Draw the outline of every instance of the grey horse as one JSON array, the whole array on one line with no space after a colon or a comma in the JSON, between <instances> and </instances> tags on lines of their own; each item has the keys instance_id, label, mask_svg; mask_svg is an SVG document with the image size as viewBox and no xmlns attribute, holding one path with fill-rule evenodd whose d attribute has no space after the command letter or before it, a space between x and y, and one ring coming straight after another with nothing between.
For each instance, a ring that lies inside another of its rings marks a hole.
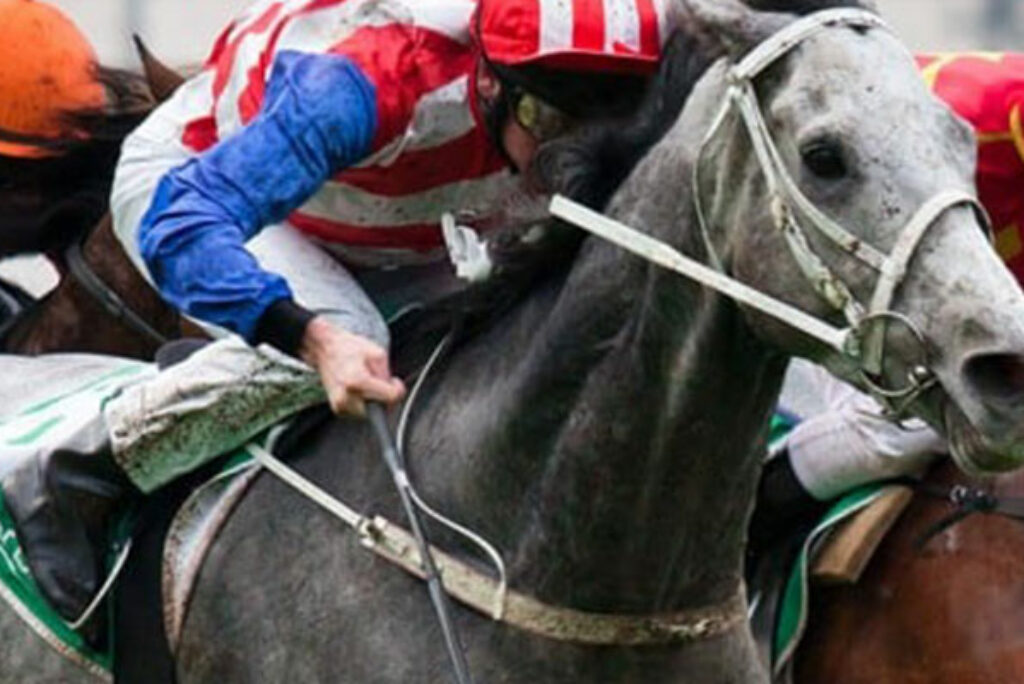
<instances>
[{"instance_id":1,"label":"grey horse","mask_svg":"<svg viewBox=\"0 0 1024 684\"><path fill-rule=\"evenodd\" d=\"M554 607L640 618L725 605L740 596L744 536L769 420L789 354L801 354L851 373L841 356L801 333L596 239L586 239L568 269L542 281L502 319L454 351L427 383L412 417L406 449L414 479L429 502L492 540L506 560L512 589ZM351 532L274 478L260 478L221 534L201 574L176 655L180 682L443 682L450 677L439 634L420 582L361 548ZM804 41L756 79L768 126L789 171L816 206L882 252L889 252L912 213L938 190L972 188L973 142L969 130L927 92L906 49L886 30L834 27ZM916 398L912 409L949 433L974 468L1017 466L1024 411L1024 298L990 246L978 217L966 206L943 211L916 250L891 307L912 322L923 340L890 325L882 377L897 384L922 355L939 382ZM540 637L461 607L455 612L471 668L480 683L572 682L733 684L767 682L744 619L732 621L709 637L649 646L587 646ZM807 285L775 223L763 175L745 132L734 118L703 150L701 194L714 248L727 272L753 287L820 317L838 322L837 314ZM697 224L690 180L701 144L729 84L726 59L709 69L673 126L638 164L608 205L608 213L700 260L709 258ZM356 421L335 421L303 443L294 463L300 470L355 508L402 520L389 479L366 427ZM736 57L794 19L793 15L755 11L729 0L692 0L681 8L681 22ZM0 660L5 681L68 682L82 680L22 629L14 615L0 613ZM870 297L878 275L821 240L811 239L813 249L861 300ZM435 530L437 544L459 554L458 543Z\"/></svg>"}]
</instances>

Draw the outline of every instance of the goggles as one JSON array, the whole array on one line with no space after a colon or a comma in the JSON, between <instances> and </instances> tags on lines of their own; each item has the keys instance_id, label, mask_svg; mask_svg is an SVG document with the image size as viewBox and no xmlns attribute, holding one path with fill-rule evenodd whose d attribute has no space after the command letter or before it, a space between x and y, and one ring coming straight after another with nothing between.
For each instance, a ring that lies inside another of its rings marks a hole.
<instances>
[{"instance_id":1,"label":"goggles","mask_svg":"<svg viewBox=\"0 0 1024 684\"><path fill-rule=\"evenodd\" d=\"M515 121L540 142L548 141L565 133L572 126L572 118L553 106L534 96L516 88L509 96L510 111Z\"/></svg>"}]
</instances>

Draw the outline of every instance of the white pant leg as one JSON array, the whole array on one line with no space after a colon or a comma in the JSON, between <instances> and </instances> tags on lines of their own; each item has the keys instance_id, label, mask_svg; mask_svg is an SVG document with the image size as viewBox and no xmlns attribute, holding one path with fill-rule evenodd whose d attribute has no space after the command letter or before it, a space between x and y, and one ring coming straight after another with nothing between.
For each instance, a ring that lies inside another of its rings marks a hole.
<instances>
[{"instance_id":1,"label":"white pant leg","mask_svg":"<svg viewBox=\"0 0 1024 684\"><path fill-rule=\"evenodd\" d=\"M104 402L121 389L133 383L144 381L157 373L151 364L117 357L86 354L49 354L33 357L0 354L0 480L25 461L61 448L90 453L103 443L107 434L102 412Z\"/></svg>"},{"instance_id":2,"label":"white pant leg","mask_svg":"<svg viewBox=\"0 0 1024 684\"><path fill-rule=\"evenodd\" d=\"M898 425L882 418L882 407L872 398L806 361L796 360L789 367L780 406L804 419L785 440L797 478L811 494L822 500L833 498L861 484L890 477L919 473L936 455L946 450L945 440L922 421L913 419Z\"/></svg>"},{"instance_id":3,"label":"white pant leg","mask_svg":"<svg viewBox=\"0 0 1024 684\"><path fill-rule=\"evenodd\" d=\"M317 244L287 223L266 227L248 243L247 247L265 270L282 276L290 286L297 302L306 308L328 318L342 329L369 338L385 348L389 347L389 331L381 313L347 269Z\"/></svg>"}]
</instances>

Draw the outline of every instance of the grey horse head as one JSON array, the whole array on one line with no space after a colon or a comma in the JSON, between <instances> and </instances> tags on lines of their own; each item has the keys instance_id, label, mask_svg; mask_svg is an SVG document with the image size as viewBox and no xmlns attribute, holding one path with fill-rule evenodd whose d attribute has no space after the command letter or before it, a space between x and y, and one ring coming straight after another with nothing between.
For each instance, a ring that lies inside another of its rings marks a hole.
<instances>
[{"instance_id":1,"label":"grey horse head","mask_svg":"<svg viewBox=\"0 0 1024 684\"><path fill-rule=\"evenodd\" d=\"M970 128L927 90L911 56L889 30L848 28L825 31L806 40L755 79L761 110L786 166L801 190L820 210L865 242L888 254L917 208L937 193L950 189L974 192L975 142ZM1024 295L991 246L982 221L967 205L944 211L921 240L890 307L912 323L888 326L886 360L879 382L893 386L904 384L910 366L925 363L939 380L937 387L916 400L912 409L948 435L959 465L970 471L1000 471L1024 464ZM743 127L735 116L708 146L700 161L704 173L699 193L708 205L713 235L734 276L780 299L839 324L841 319L808 284L779 231L774 229L764 177ZM721 50L737 59L793 18L784 14L760 11L732 0L693 0L676 6L677 21L718 40ZM727 89L727 60L715 64L700 84L676 128L685 149L696 150ZM840 376L864 385L847 357L825 349L774 320L749 312L747 317L757 336L786 350L826 364ZM870 300L879 275L812 233L810 246L863 303ZM786 9L782 1L750 3L774 9Z\"/></svg>"}]
</instances>

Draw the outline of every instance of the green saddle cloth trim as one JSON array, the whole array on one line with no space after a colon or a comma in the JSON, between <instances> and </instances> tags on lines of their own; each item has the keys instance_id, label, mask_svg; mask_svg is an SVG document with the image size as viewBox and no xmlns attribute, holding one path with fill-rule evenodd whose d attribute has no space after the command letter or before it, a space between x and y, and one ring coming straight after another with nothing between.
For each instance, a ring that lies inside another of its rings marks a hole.
<instances>
[{"instance_id":1,"label":"green saddle cloth trim","mask_svg":"<svg viewBox=\"0 0 1024 684\"><path fill-rule=\"evenodd\" d=\"M16 536L15 528L0 491L0 597L42 638L58 652L97 676L108 680L112 678L113 655L112 647L104 651L93 650L63 619L51 606L40 591L26 563ZM133 511L126 511L112 529L107 567L111 568L129 540L134 521ZM246 448L242 448L226 460L213 480L236 476L255 460ZM108 644L114 644L113 622Z\"/></svg>"},{"instance_id":2,"label":"green saddle cloth trim","mask_svg":"<svg viewBox=\"0 0 1024 684\"><path fill-rule=\"evenodd\" d=\"M773 414L770 424L769 431L768 443L773 447L786 437L796 424L796 420L784 414L777 412Z\"/></svg>"},{"instance_id":3,"label":"green saddle cloth trim","mask_svg":"<svg viewBox=\"0 0 1024 684\"><path fill-rule=\"evenodd\" d=\"M872 483L853 490L837 501L809 534L801 547L792 569L784 591L774 635L772 659L773 665L773 674L777 676L793 656L803 636L806 627L809 609L809 577L812 554L815 544L839 523L871 504L887 486L883 483Z\"/></svg>"},{"instance_id":4,"label":"green saddle cloth trim","mask_svg":"<svg viewBox=\"0 0 1024 684\"><path fill-rule=\"evenodd\" d=\"M125 384L150 372L152 365L124 359L124 362L56 390L52 396L25 407L16 413L0 419L0 456L14 459L30 457L32 450L53 441L56 434L83 412L99 411L104 401ZM28 567L17 539L13 522L0 491L0 596L37 634L60 653L100 678L111 679L112 651L99 652L89 647L78 633L73 631L42 595ZM127 513L112 529L111 564L127 541L131 527L131 514Z\"/></svg>"},{"instance_id":5,"label":"green saddle cloth trim","mask_svg":"<svg viewBox=\"0 0 1024 684\"><path fill-rule=\"evenodd\" d=\"M72 630L41 594L29 570L17 540L14 526L0 493L0 594L21 618L42 638L59 652L98 676L109 678L112 664L112 651L99 652L90 648L78 633ZM112 548L116 554L122 546L115 543Z\"/></svg>"},{"instance_id":6,"label":"green saddle cloth trim","mask_svg":"<svg viewBox=\"0 0 1024 684\"><path fill-rule=\"evenodd\" d=\"M112 677L113 649L101 652L92 649L50 605L40 591L28 567L17 539L14 525L0 491L0 597L38 635L59 653L98 677L110 681ZM24 408L17 413L0 419L0 457L18 458L31 453L34 448L52 442L65 425L82 412L96 411L125 384L144 377L151 371L153 365L129 360L56 392L52 396ZM134 520L134 511L126 511L112 526L107 568L111 568L130 538ZM244 447L229 457L215 479L234 476L253 458ZM111 633L108 643L113 645L115 636Z\"/></svg>"},{"instance_id":7,"label":"green saddle cloth trim","mask_svg":"<svg viewBox=\"0 0 1024 684\"><path fill-rule=\"evenodd\" d=\"M778 676L788 663L797 649L805 631L809 609L809 584L810 564L815 544L839 523L871 504L881 493L885 487L885 483L870 483L854 490L837 500L808 535L795 560L784 590L774 633L772 653L772 676ZM776 412L771 419L768 443L774 447L782 441L799 421L783 413Z\"/></svg>"}]
</instances>

